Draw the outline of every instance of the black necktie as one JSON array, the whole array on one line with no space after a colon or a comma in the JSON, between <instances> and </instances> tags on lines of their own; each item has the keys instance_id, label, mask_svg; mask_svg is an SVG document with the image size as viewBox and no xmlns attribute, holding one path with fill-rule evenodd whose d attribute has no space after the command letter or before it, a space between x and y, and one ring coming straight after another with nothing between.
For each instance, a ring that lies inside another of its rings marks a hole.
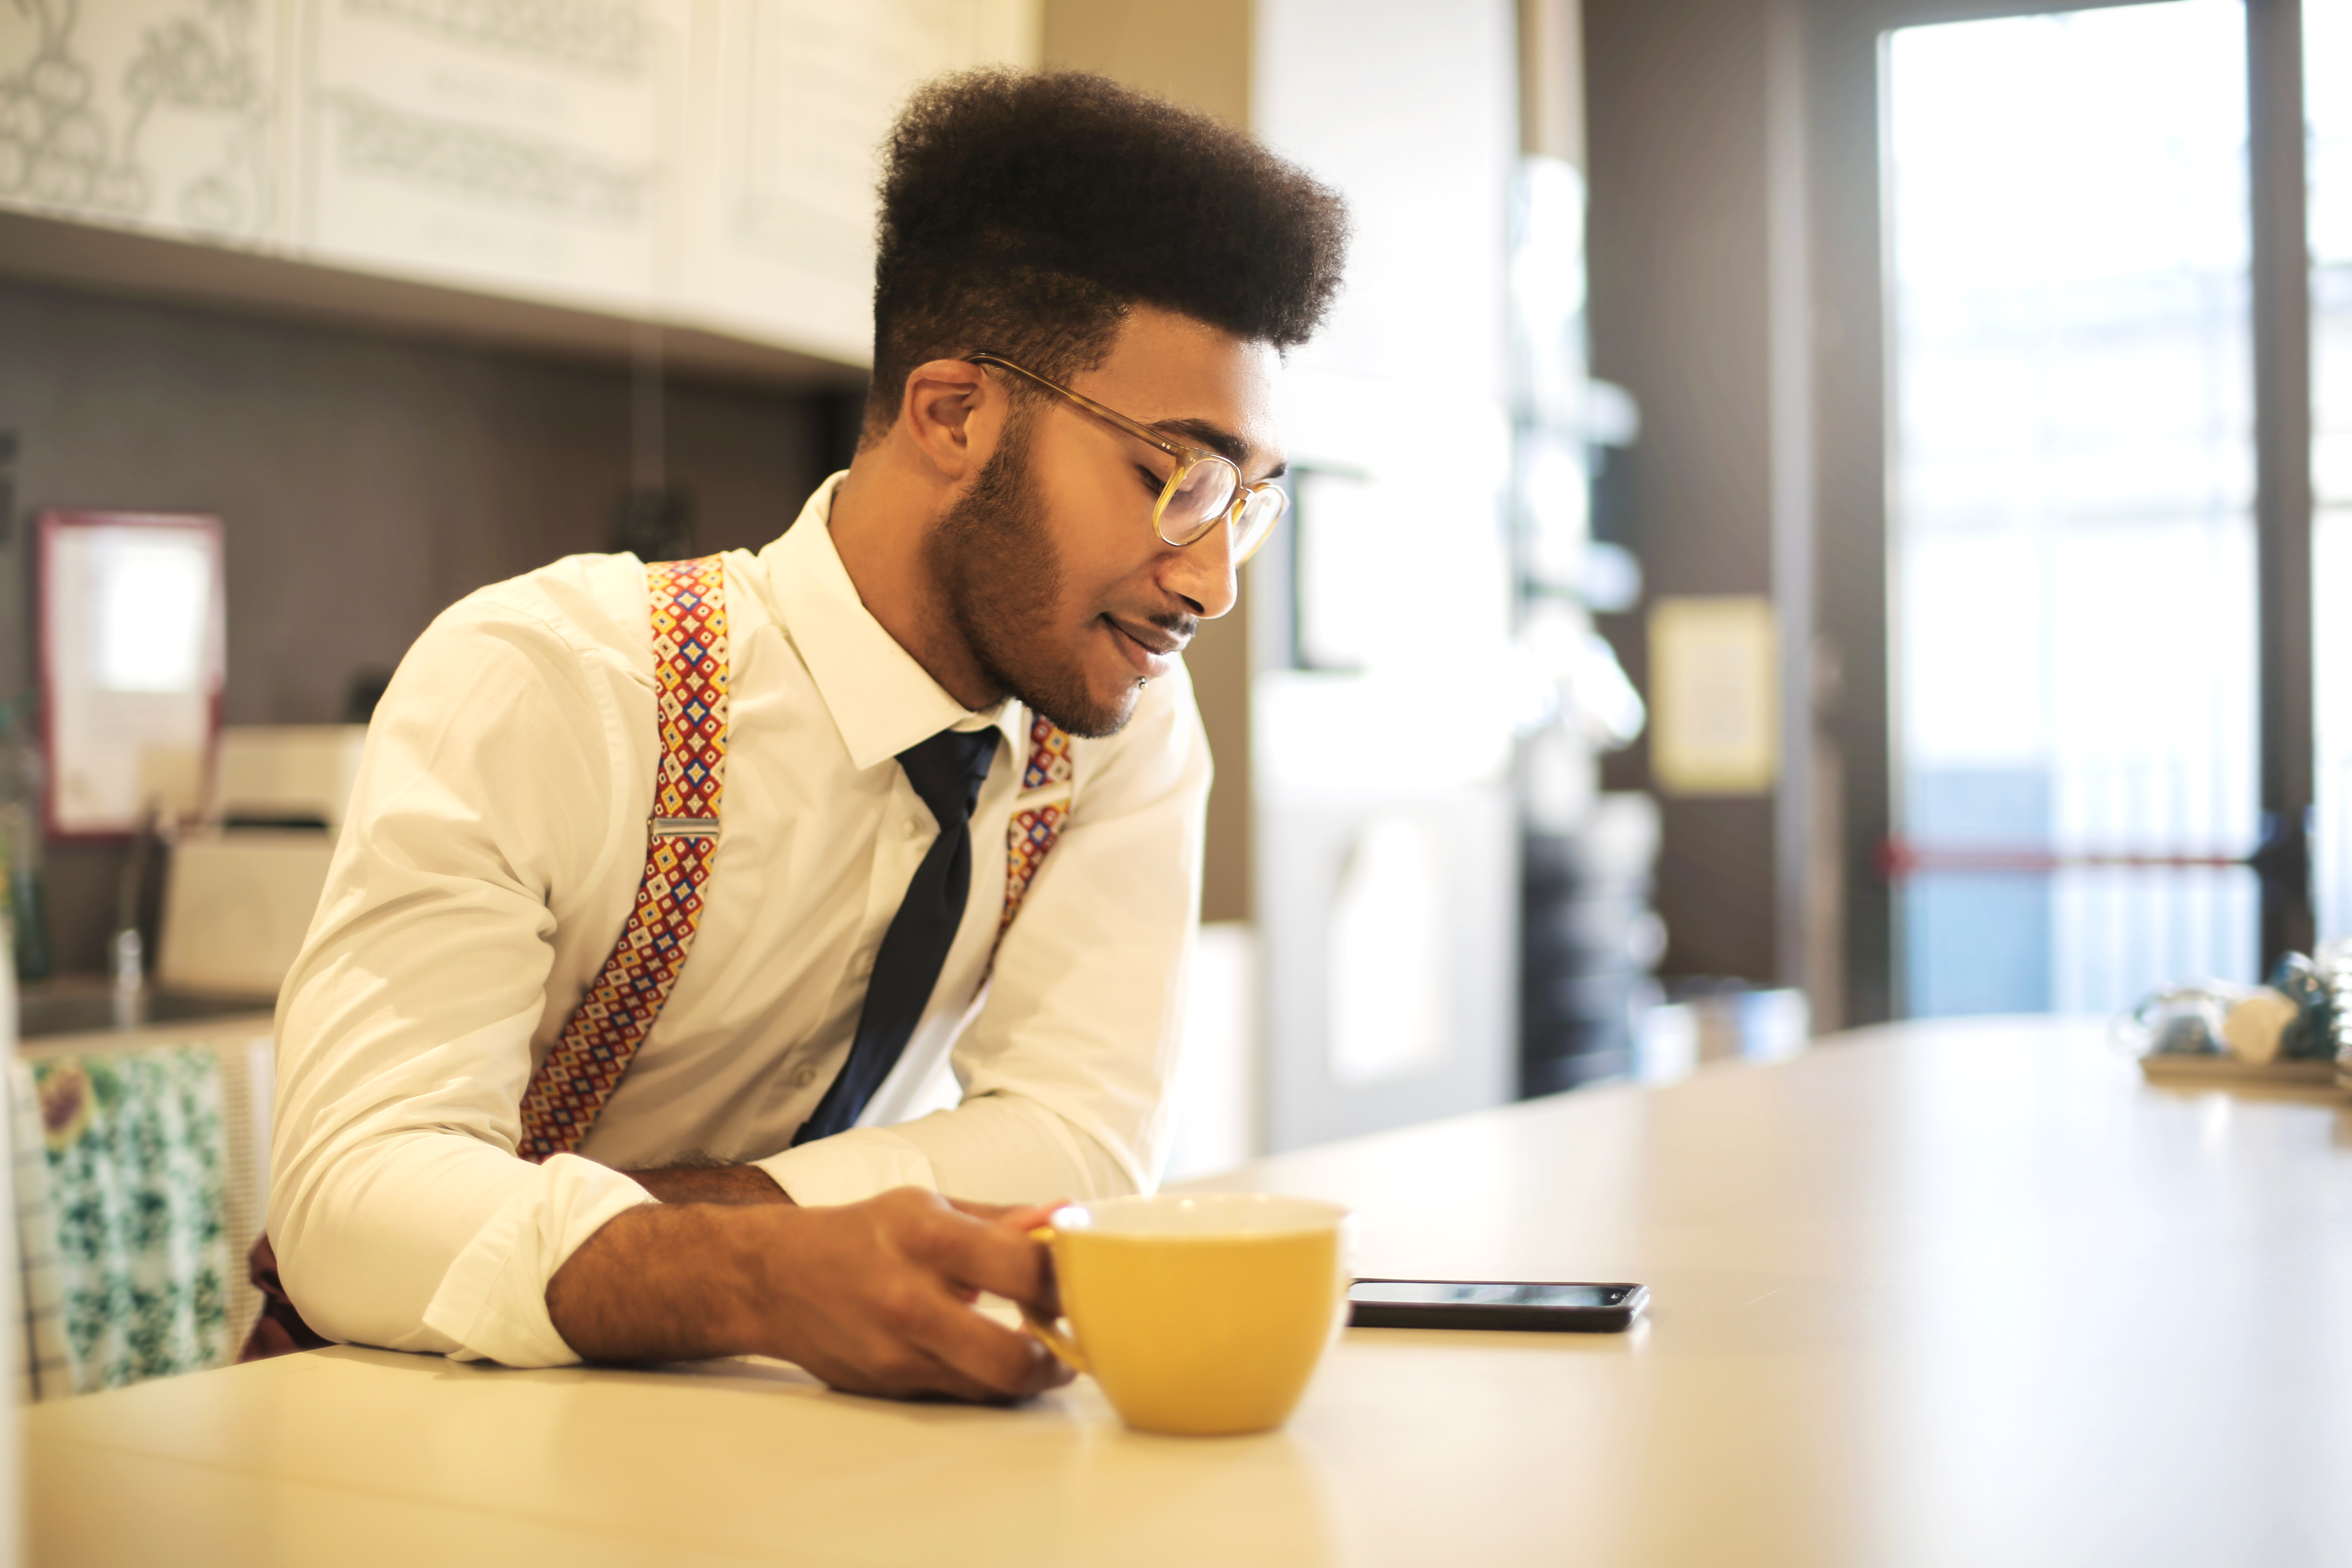
<instances>
[{"instance_id":1,"label":"black necktie","mask_svg":"<svg viewBox=\"0 0 2352 1568\"><path fill-rule=\"evenodd\" d=\"M906 774L936 819L940 831L916 872L878 949L853 1044L842 1069L813 1113L793 1136L794 1146L851 1128L899 1058L925 1009L965 912L973 866L969 819L993 757L1000 732L992 728L976 731L944 731L898 754Z\"/></svg>"}]
</instances>

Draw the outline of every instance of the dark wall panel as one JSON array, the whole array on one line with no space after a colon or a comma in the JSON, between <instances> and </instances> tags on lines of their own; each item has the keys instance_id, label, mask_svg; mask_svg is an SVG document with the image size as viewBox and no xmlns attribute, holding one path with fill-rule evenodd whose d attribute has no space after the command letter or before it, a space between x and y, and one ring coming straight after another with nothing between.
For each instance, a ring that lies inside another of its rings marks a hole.
<instances>
[{"instance_id":1,"label":"dark wall panel","mask_svg":"<svg viewBox=\"0 0 2352 1568\"><path fill-rule=\"evenodd\" d=\"M215 511L226 522L229 623L226 721L237 724L339 721L354 672L392 665L436 612L471 590L574 552L603 550L631 468L631 378L625 367L543 362L459 346L0 282L0 431L16 434L18 514L0 559L0 696L33 683L29 521L41 507ZM823 473L824 411L812 396L674 384L664 402L667 479L693 494L700 548L755 547L785 528ZM96 969L111 914L115 852L82 849L53 857L53 928L64 967Z\"/></svg>"},{"instance_id":2,"label":"dark wall panel","mask_svg":"<svg viewBox=\"0 0 2352 1568\"><path fill-rule=\"evenodd\" d=\"M1594 374L1631 389L1643 411L1640 443L1612 457L1604 488L1608 529L1642 558L1649 595L1769 595L1772 589L1766 247L1766 6L1758 0L1585 0L1591 334ZM1665 799L1656 904L1670 931L1667 973L1771 980L1775 973L1774 848L1769 799ZM1638 682L1648 673L1639 616L1602 622ZM1650 788L1644 752L1641 748L1610 763L1610 787Z\"/></svg>"}]
</instances>

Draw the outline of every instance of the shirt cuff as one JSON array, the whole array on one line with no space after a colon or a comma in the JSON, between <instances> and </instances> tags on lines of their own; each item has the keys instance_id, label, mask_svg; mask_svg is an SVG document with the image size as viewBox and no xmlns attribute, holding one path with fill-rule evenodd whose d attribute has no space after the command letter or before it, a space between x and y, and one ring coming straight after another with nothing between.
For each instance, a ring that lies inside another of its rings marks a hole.
<instances>
[{"instance_id":1,"label":"shirt cuff","mask_svg":"<svg viewBox=\"0 0 2352 1568\"><path fill-rule=\"evenodd\" d=\"M578 1247L618 1213L656 1201L646 1189L624 1174L578 1156L558 1153L541 1165L541 1179L517 1194L478 1233L453 1262L424 1314L425 1325L455 1342L454 1360L492 1360L516 1368L574 1364L581 1359L555 1330L546 1305L546 1284Z\"/></svg>"},{"instance_id":2,"label":"shirt cuff","mask_svg":"<svg viewBox=\"0 0 2352 1568\"><path fill-rule=\"evenodd\" d=\"M896 1187L915 1186L937 1193L940 1186L929 1158L908 1140L882 1129L852 1129L752 1163L769 1174L795 1203L803 1206L836 1205L858 1202Z\"/></svg>"}]
</instances>

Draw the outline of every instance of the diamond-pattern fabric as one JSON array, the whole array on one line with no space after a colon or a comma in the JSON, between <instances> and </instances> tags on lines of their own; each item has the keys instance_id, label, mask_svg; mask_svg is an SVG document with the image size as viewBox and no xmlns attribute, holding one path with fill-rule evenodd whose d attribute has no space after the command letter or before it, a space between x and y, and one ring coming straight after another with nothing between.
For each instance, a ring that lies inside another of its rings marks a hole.
<instances>
[{"instance_id":1,"label":"diamond-pattern fabric","mask_svg":"<svg viewBox=\"0 0 2352 1568\"><path fill-rule=\"evenodd\" d=\"M666 1003L691 948L716 848L727 743L730 659L721 556L652 564L647 567L661 745L653 814L656 819L709 819L709 834L653 832L637 898L615 948L529 1085L522 1105L521 1156L535 1163L574 1149L595 1121Z\"/></svg>"},{"instance_id":2,"label":"diamond-pattern fabric","mask_svg":"<svg viewBox=\"0 0 2352 1568\"><path fill-rule=\"evenodd\" d=\"M1031 729L1032 751L1024 770L1022 790L1025 793L1055 785L1066 785L1072 778L1071 736L1042 717L1034 717Z\"/></svg>"},{"instance_id":3,"label":"diamond-pattern fabric","mask_svg":"<svg viewBox=\"0 0 2352 1568\"><path fill-rule=\"evenodd\" d=\"M1070 807L1066 792L1059 801L1031 806L1017 805L1008 826L1008 860L1006 890L998 935L999 942L1013 923L1028 889L1055 843ZM1024 773L1023 794L1068 785L1072 777L1071 736L1041 716L1034 717L1031 729L1031 753Z\"/></svg>"}]
</instances>

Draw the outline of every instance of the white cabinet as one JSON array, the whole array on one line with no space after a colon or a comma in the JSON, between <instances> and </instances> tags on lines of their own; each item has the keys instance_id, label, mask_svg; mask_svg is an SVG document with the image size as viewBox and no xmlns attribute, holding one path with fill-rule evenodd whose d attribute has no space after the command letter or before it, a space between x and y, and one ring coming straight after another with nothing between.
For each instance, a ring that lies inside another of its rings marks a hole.
<instances>
[{"instance_id":1,"label":"white cabinet","mask_svg":"<svg viewBox=\"0 0 2352 1568\"><path fill-rule=\"evenodd\" d=\"M0 8L0 207L286 257L368 274L714 332L855 364L867 354L876 152L898 108L914 84L943 71L992 62L1032 64L1038 51L1037 0L27 0Z\"/></svg>"},{"instance_id":2,"label":"white cabinet","mask_svg":"<svg viewBox=\"0 0 2352 1568\"><path fill-rule=\"evenodd\" d=\"M676 230L671 175L683 150L676 129L690 33L685 0L578 0L567 5L462 5L438 0L280 0L294 23L300 69L288 85L297 96L294 249L313 258L350 267L636 315L659 310L664 243Z\"/></svg>"},{"instance_id":3,"label":"white cabinet","mask_svg":"<svg viewBox=\"0 0 2352 1568\"><path fill-rule=\"evenodd\" d=\"M852 363L863 363L869 350L875 189L880 144L911 87L940 73L989 62L1034 64L1039 38L1034 5L1027 0L704 0L698 7L694 76L686 104L688 156L679 166L683 234L665 300L675 318L723 333L773 339Z\"/></svg>"},{"instance_id":4,"label":"white cabinet","mask_svg":"<svg viewBox=\"0 0 2352 1568\"><path fill-rule=\"evenodd\" d=\"M196 0L26 0L0 9L0 204L223 244L278 243L287 232L284 107L288 44L276 0L210 6Z\"/></svg>"}]
</instances>

